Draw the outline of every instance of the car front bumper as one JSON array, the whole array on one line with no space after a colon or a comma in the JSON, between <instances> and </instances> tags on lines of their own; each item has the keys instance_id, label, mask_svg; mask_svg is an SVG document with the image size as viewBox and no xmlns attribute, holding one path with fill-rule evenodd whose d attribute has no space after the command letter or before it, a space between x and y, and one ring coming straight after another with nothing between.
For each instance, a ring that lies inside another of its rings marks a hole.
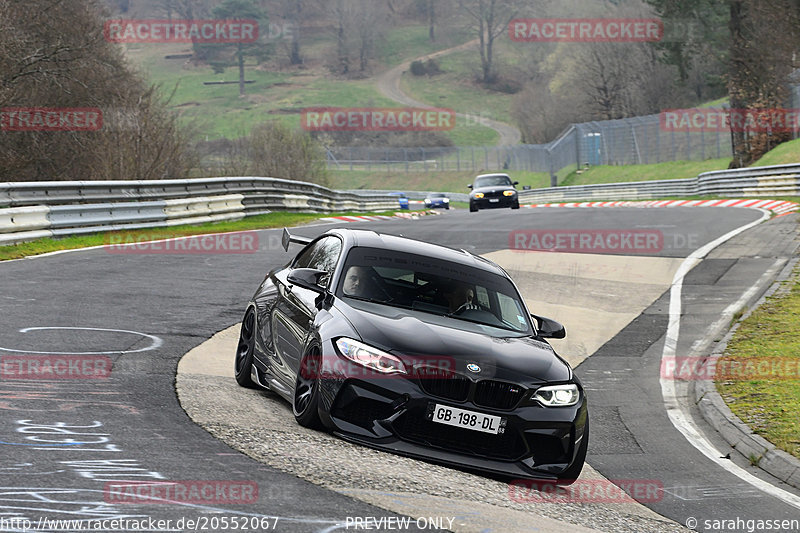
<instances>
[{"instance_id":1,"label":"car front bumper","mask_svg":"<svg viewBox=\"0 0 800 533\"><path fill-rule=\"evenodd\" d=\"M470 203L480 209L503 208L508 208L517 205L518 201L518 196L512 196L510 197L502 196L495 198L485 198L479 199L471 198Z\"/></svg>"},{"instance_id":2,"label":"car front bumper","mask_svg":"<svg viewBox=\"0 0 800 533\"><path fill-rule=\"evenodd\" d=\"M347 440L412 457L498 474L532 479L556 479L575 461L588 416L586 397L582 394L581 403L571 407L550 408L520 402L512 409L492 408L466 401L456 401L430 394L419 379L402 376L379 376L369 379L349 377L346 371L325 376L320 381L321 400L320 417L329 430ZM427 414L434 403L505 418L505 432L497 435L433 422Z\"/></svg>"}]
</instances>

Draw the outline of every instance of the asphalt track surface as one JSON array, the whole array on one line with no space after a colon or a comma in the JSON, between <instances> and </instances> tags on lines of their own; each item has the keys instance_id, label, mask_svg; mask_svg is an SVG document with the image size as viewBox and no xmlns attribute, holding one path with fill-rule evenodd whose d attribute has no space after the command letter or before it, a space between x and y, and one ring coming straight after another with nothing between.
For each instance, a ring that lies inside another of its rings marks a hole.
<instances>
[{"instance_id":1,"label":"asphalt track surface","mask_svg":"<svg viewBox=\"0 0 800 533\"><path fill-rule=\"evenodd\" d=\"M261 250L255 254L169 255L114 254L100 248L0 264L0 357L81 354L111 358L114 367L107 379L49 381L0 379L0 481L0 530L23 530L9 519L27 519L46 532L41 519L171 518L173 531L179 519L201 520L211 530L208 518L235 517L262 520L260 530L299 531L344 530L347 517L394 516L385 511L319 487L256 462L221 443L191 422L175 399L174 380L178 359L193 347L240 320L244 305L268 270L287 261L274 232L261 232ZM704 527L705 520L774 520L800 518L800 509L756 488L704 456L677 431L667 416L659 384L659 366L668 320L668 292L576 369L590 394L592 429L588 462L608 478L659 480L665 488L664 497L646 505L681 524L695 517L698 531L746 531L748 527ZM671 209L543 209L470 213L459 210L415 221L398 220L349 226L370 227L485 254L508 248L509 233L516 229L657 228L664 233L665 247L657 256L683 258L699 247L762 216L755 210L720 208L675 208ZM687 275L684 285L682 328L676 353L687 353L733 300L796 252L796 214L763 223L724 244ZM106 484L124 481L153 481L226 480L257 484L259 497L250 504L191 503L184 500L116 503ZM694 421L719 450L729 449L695 412ZM731 459L757 477L769 478L734 454ZM314 226L297 232L314 236L331 226Z\"/></svg>"}]
</instances>

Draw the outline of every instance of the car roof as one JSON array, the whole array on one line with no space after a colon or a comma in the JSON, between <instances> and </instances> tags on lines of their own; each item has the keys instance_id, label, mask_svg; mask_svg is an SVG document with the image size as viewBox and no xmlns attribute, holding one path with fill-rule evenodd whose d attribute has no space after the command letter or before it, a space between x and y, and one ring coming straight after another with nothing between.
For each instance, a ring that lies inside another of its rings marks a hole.
<instances>
[{"instance_id":1,"label":"car roof","mask_svg":"<svg viewBox=\"0 0 800 533\"><path fill-rule=\"evenodd\" d=\"M508 278L508 274L497 264L489 260L466 251L460 250L396 235L381 233L369 230L359 230L344 228L337 228L326 233L340 235L345 242L345 248L360 247L366 247L384 249L425 256L475 267Z\"/></svg>"},{"instance_id":2,"label":"car roof","mask_svg":"<svg viewBox=\"0 0 800 533\"><path fill-rule=\"evenodd\" d=\"M484 174L476 176L476 180L480 178L491 177L504 177L510 179L508 180L512 179L507 174L499 173L493 173L489 174Z\"/></svg>"}]
</instances>

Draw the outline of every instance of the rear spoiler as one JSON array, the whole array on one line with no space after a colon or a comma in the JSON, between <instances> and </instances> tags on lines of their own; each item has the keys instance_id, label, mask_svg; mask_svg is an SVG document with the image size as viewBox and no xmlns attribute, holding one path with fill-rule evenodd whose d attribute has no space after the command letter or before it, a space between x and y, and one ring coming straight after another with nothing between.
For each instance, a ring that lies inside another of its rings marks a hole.
<instances>
[{"instance_id":1,"label":"rear spoiler","mask_svg":"<svg viewBox=\"0 0 800 533\"><path fill-rule=\"evenodd\" d=\"M288 251L289 245L292 243L304 245L304 246L312 242L313 239L300 236L296 235L291 235L286 228L284 228L282 238L282 245L285 251Z\"/></svg>"}]
</instances>

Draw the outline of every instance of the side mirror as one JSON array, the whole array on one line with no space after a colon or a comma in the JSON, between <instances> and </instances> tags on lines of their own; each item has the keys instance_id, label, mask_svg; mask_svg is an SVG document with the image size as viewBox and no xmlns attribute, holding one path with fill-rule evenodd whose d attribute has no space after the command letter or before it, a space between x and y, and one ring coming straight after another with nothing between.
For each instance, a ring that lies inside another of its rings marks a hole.
<instances>
[{"instance_id":1,"label":"side mirror","mask_svg":"<svg viewBox=\"0 0 800 533\"><path fill-rule=\"evenodd\" d=\"M531 315L532 318L537 321L539 326L538 329L539 336L543 338L562 339L566 338L566 332L563 325L556 321L548 318Z\"/></svg>"},{"instance_id":2,"label":"side mirror","mask_svg":"<svg viewBox=\"0 0 800 533\"><path fill-rule=\"evenodd\" d=\"M297 285L308 290L321 294L325 293L326 289L320 285L322 279L329 274L327 271L309 268L299 268L291 271L287 277L287 281L292 284Z\"/></svg>"},{"instance_id":3,"label":"side mirror","mask_svg":"<svg viewBox=\"0 0 800 533\"><path fill-rule=\"evenodd\" d=\"M470 189L473 189L473 185L471 184L470 183L467 187Z\"/></svg>"},{"instance_id":4,"label":"side mirror","mask_svg":"<svg viewBox=\"0 0 800 533\"><path fill-rule=\"evenodd\" d=\"M512 184L513 186L517 186L519 183L518 181L514 181Z\"/></svg>"}]
</instances>

